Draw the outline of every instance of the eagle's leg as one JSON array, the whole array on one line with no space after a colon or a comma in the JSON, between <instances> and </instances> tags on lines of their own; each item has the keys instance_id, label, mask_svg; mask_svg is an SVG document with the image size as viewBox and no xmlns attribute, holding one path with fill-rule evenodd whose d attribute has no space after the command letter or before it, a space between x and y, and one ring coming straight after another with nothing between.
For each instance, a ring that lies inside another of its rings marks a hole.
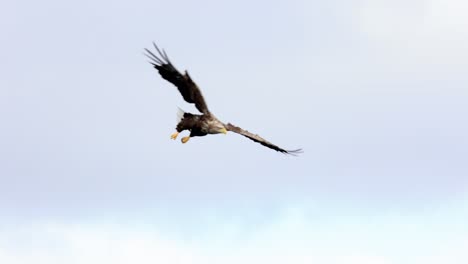
<instances>
[{"instance_id":1,"label":"eagle's leg","mask_svg":"<svg viewBox=\"0 0 468 264\"><path fill-rule=\"evenodd\" d=\"M176 132L171 135L171 139L175 140L178 136L179 134L180 133L176 131Z\"/></svg>"},{"instance_id":2,"label":"eagle's leg","mask_svg":"<svg viewBox=\"0 0 468 264\"><path fill-rule=\"evenodd\" d=\"M189 141L190 137L191 136L186 136L188 137L183 137L181 140L181 142L185 144L186 143Z\"/></svg>"}]
</instances>

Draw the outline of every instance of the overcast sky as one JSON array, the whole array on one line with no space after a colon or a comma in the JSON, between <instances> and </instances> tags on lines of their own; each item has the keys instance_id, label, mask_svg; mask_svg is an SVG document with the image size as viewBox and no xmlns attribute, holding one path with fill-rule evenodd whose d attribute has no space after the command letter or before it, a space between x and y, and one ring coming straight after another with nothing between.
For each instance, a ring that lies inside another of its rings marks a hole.
<instances>
[{"instance_id":1,"label":"overcast sky","mask_svg":"<svg viewBox=\"0 0 468 264\"><path fill-rule=\"evenodd\" d=\"M0 263L16 264L39 263L208 263L370 263L374 264L439 263L466 263L468 259L468 59L468 4L465 0L245 1L87 1L70 2L46 0L42 1L5 1L0 4L0 201ZM164 48L179 71L187 69L202 90L209 107L217 117L253 132L286 149L302 148L305 152L299 157L284 156L233 133L193 139L186 144L170 140L176 124L177 107L194 112L196 108L184 102L177 90L158 75L141 52L154 42Z\"/></svg>"}]
</instances>

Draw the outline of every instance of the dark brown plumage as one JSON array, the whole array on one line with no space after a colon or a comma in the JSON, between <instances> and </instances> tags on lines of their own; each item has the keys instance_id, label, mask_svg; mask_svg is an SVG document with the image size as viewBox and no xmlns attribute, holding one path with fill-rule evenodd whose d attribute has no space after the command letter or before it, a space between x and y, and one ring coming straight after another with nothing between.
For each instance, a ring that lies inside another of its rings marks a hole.
<instances>
[{"instance_id":1,"label":"dark brown plumage","mask_svg":"<svg viewBox=\"0 0 468 264\"><path fill-rule=\"evenodd\" d=\"M231 124L232 123L228 123L226 126L227 130L244 136L250 139L255 142L259 143L262 145L280 152L290 154L297 154L302 152L302 150L301 149L291 150L285 150L273 144L259 136L259 135L251 133L248 131L236 126Z\"/></svg>"},{"instance_id":2,"label":"dark brown plumage","mask_svg":"<svg viewBox=\"0 0 468 264\"><path fill-rule=\"evenodd\" d=\"M183 76L173 65L169 59L165 51L160 49L153 43L155 50L159 53L159 57L149 50L145 49L147 57L151 60L150 62L163 78L176 86L184 99L189 103L194 103L196 107L203 115L198 115L184 112L180 113L180 120L176 127L176 132L170 138L176 139L179 133L185 130L190 130L190 136L182 138L182 142L186 143L190 137L203 136L210 134L226 133L228 130L246 137L269 148L286 154L290 154L294 155L302 152L302 149L292 150L285 150L255 134L249 132L229 123L225 124L218 120L209 110L202 94L199 88L191 78L186 70Z\"/></svg>"},{"instance_id":3,"label":"dark brown plumage","mask_svg":"<svg viewBox=\"0 0 468 264\"><path fill-rule=\"evenodd\" d=\"M164 50L161 52L157 46L153 43L154 46L160 55L162 59L158 58L154 53L147 49L144 49L148 52L147 56L154 61L150 63L159 71L159 72L162 77L176 86L186 102L190 103L194 103L197 109L201 112L205 114L209 114L209 111L204 99L203 95L198 87L193 81L186 70L184 76L173 66Z\"/></svg>"}]
</instances>

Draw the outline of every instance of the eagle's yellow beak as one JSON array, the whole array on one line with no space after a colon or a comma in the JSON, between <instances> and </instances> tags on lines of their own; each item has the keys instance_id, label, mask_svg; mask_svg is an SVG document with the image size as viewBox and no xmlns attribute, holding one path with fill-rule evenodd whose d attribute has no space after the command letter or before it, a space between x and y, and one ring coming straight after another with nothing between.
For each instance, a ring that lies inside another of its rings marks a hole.
<instances>
[{"instance_id":1,"label":"eagle's yellow beak","mask_svg":"<svg viewBox=\"0 0 468 264\"><path fill-rule=\"evenodd\" d=\"M220 131L220 133L227 134L227 132L226 128L223 127Z\"/></svg>"}]
</instances>

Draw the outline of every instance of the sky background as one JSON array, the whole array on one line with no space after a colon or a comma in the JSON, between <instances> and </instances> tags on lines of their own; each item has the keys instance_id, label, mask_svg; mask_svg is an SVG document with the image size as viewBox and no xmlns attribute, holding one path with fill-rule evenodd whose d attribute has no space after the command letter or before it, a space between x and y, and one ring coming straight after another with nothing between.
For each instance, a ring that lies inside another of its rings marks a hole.
<instances>
[{"instance_id":1,"label":"sky background","mask_svg":"<svg viewBox=\"0 0 468 264\"><path fill-rule=\"evenodd\" d=\"M17 1L0 2L0 263L13 264L42 263L52 264L137 263L294 263L355 264L468 263L468 2L463 0L249 1L53 1ZM175 87L161 79L142 54L144 48L151 48L152 40L165 49L178 70L188 70L202 90L211 110L223 121L233 123L258 134L286 149L304 148L299 158L282 155L233 133L194 139L185 144L169 139L175 128L177 106L194 113L195 107L184 102Z\"/></svg>"}]
</instances>

